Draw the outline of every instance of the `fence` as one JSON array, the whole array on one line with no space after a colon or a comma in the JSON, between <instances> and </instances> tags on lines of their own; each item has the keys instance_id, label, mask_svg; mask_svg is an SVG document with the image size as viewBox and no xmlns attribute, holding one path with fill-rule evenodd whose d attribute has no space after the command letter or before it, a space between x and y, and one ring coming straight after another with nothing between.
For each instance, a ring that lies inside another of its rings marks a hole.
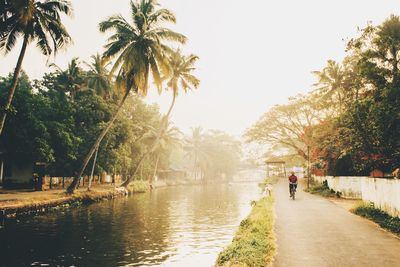
<instances>
[{"instance_id":1,"label":"fence","mask_svg":"<svg viewBox=\"0 0 400 267\"><path fill-rule=\"evenodd\" d=\"M400 217L400 180L394 179L363 177L343 177L321 176L315 176L314 181L321 183L327 181L328 186L335 191L341 193L343 198L348 198L361 199L365 201L373 202L376 207L389 213L390 215Z\"/></svg>"},{"instance_id":2,"label":"fence","mask_svg":"<svg viewBox=\"0 0 400 267\"><path fill-rule=\"evenodd\" d=\"M73 177L55 177L45 176L43 180L43 187L41 187L45 190L54 189L62 189L66 188L72 183L73 179ZM113 184L111 183L119 184L123 181L121 175L115 175L114 178L110 175L103 173L101 176L97 175L93 176L92 185L93 186L101 184ZM89 182L89 176L84 176L80 181L79 186L87 186Z\"/></svg>"}]
</instances>

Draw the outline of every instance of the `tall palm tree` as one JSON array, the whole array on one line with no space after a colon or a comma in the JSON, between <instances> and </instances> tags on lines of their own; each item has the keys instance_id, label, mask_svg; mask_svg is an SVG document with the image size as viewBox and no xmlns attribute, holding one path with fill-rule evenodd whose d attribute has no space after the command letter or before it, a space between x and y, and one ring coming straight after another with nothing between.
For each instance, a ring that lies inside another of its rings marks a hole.
<instances>
[{"instance_id":1,"label":"tall palm tree","mask_svg":"<svg viewBox=\"0 0 400 267\"><path fill-rule=\"evenodd\" d=\"M195 77L192 73L195 70L194 65L198 58L196 55L183 56L179 49L173 52L172 52L169 58L169 62L171 66L171 73L168 79L167 86L172 90L173 96L172 102L170 107L165 117L169 117L171 113L175 103L178 92L180 86L185 93L189 90L193 88L197 89L200 83L199 79Z\"/></svg>"},{"instance_id":2,"label":"tall palm tree","mask_svg":"<svg viewBox=\"0 0 400 267\"><path fill-rule=\"evenodd\" d=\"M318 77L318 81L315 85L322 94L324 98L332 98L336 95L338 97L339 107L339 112L342 112L344 89L343 85L345 77L345 72L340 64L332 60L328 60L327 66L321 71L315 71L312 73Z\"/></svg>"},{"instance_id":3,"label":"tall palm tree","mask_svg":"<svg viewBox=\"0 0 400 267\"><path fill-rule=\"evenodd\" d=\"M106 32L111 31L114 33L109 37L104 57L116 60L111 70L111 75L116 74L116 82L117 88L123 92L123 96L120 102L117 110L113 117L103 130L83 161L82 167L67 190L68 193L73 193L78 184L79 178L83 173L90 159L104 137L110 129L126 99L129 95L131 91L142 95L146 95L149 87L149 76L151 75L160 93L162 84L161 75L168 76L170 67L165 54L172 50L165 42L177 42L182 44L186 42L186 37L167 28L161 27L162 22L176 23L176 18L169 10L160 8L156 0L140 0L142 1L130 2L132 19L131 24L120 15L112 16L105 21L101 22L99 26L101 32Z\"/></svg>"},{"instance_id":4,"label":"tall palm tree","mask_svg":"<svg viewBox=\"0 0 400 267\"><path fill-rule=\"evenodd\" d=\"M74 101L78 93L86 90L84 83L85 83L83 69L81 68L79 58L74 58L68 63L68 67L64 70L55 64L51 64L52 67L56 68L58 82L61 89L64 93L68 93L71 100Z\"/></svg>"},{"instance_id":5,"label":"tall palm tree","mask_svg":"<svg viewBox=\"0 0 400 267\"><path fill-rule=\"evenodd\" d=\"M5 1L1 1L0 24L0 50L4 50L6 53L10 52L17 42L18 37L22 36L23 40L21 49L14 72L12 82L6 102L5 102L0 115L0 136L3 129L7 114L10 108L17 85L22 66L22 64L27 48L28 44L35 41L38 47L44 55L49 56L53 53L56 54L57 50L67 45L72 41L70 36L61 21L61 13L72 16L72 8L70 2L66 0L21 0Z\"/></svg>"},{"instance_id":6,"label":"tall palm tree","mask_svg":"<svg viewBox=\"0 0 400 267\"><path fill-rule=\"evenodd\" d=\"M89 66L89 71L85 79L86 86L94 91L105 99L111 98L113 94L112 89L111 80L109 71L107 67L111 64L108 58L103 58L100 54L92 55L92 63L85 63L88 68Z\"/></svg>"}]
</instances>

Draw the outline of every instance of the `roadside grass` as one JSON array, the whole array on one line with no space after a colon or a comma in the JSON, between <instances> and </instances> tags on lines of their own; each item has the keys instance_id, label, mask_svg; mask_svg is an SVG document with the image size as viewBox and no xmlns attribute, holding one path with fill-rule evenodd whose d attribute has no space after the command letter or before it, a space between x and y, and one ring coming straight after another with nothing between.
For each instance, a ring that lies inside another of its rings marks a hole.
<instances>
[{"instance_id":1,"label":"roadside grass","mask_svg":"<svg viewBox=\"0 0 400 267\"><path fill-rule=\"evenodd\" d=\"M148 182L144 181L137 180L132 182L128 185L127 190L131 193L144 193L148 191L149 190L149 186Z\"/></svg>"},{"instance_id":2,"label":"roadside grass","mask_svg":"<svg viewBox=\"0 0 400 267\"><path fill-rule=\"evenodd\" d=\"M256 202L253 202L253 208L249 216L240 223L240 226L231 244L219 254L216 264L216 266L222 267L231 266L268 266L271 262L275 254L276 246L276 242L273 230L274 217L273 210L274 196L267 196Z\"/></svg>"},{"instance_id":3,"label":"roadside grass","mask_svg":"<svg viewBox=\"0 0 400 267\"><path fill-rule=\"evenodd\" d=\"M264 180L263 182L259 183L259 185L262 189L266 189L264 188L268 185L272 185L275 184L279 181L279 177L275 176L271 177L269 177Z\"/></svg>"},{"instance_id":4,"label":"roadside grass","mask_svg":"<svg viewBox=\"0 0 400 267\"><path fill-rule=\"evenodd\" d=\"M400 236L400 218L398 217L393 217L384 211L381 210L375 207L373 203L365 203L365 202L361 204L350 210L355 214L368 219L376 223L381 227L399 236Z\"/></svg>"},{"instance_id":5,"label":"roadside grass","mask_svg":"<svg viewBox=\"0 0 400 267\"><path fill-rule=\"evenodd\" d=\"M327 183L325 180L323 184L311 183L310 188L303 189L305 190L303 191L313 194L318 195L329 198L329 197L333 197L340 198L341 196L340 192L336 192L328 187Z\"/></svg>"}]
</instances>

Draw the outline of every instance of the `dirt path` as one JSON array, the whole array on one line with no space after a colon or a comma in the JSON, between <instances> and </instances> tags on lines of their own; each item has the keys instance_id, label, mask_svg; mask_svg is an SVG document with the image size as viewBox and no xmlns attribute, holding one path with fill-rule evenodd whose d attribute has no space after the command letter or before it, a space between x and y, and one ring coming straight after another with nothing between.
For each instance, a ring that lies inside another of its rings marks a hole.
<instances>
[{"instance_id":1,"label":"dirt path","mask_svg":"<svg viewBox=\"0 0 400 267\"><path fill-rule=\"evenodd\" d=\"M380 266L400 266L400 239L382 230L372 223L351 213L339 206L326 199L303 192L301 184L295 201L289 199L288 187L286 181L280 181L276 186L276 204L275 208L276 216L275 230L277 235L278 253L275 258L274 267L281 267L304 266L310 267L319 266Z\"/></svg>"}]
</instances>

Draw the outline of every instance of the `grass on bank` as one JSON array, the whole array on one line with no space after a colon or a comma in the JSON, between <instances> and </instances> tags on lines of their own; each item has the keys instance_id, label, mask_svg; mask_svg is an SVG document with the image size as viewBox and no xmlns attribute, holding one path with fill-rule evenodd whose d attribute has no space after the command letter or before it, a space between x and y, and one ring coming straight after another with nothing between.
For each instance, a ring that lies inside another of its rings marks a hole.
<instances>
[{"instance_id":1,"label":"grass on bank","mask_svg":"<svg viewBox=\"0 0 400 267\"><path fill-rule=\"evenodd\" d=\"M364 202L351 210L353 213L373 221L379 225L381 227L399 236L400 236L400 218L398 217L393 217L384 211L381 210L375 207L373 203L366 203Z\"/></svg>"},{"instance_id":2,"label":"grass on bank","mask_svg":"<svg viewBox=\"0 0 400 267\"><path fill-rule=\"evenodd\" d=\"M308 188L304 189L304 191L309 193L319 195L325 197L334 197L339 198L341 197L341 193L340 192L336 192L328 187L327 181L324 181L323 184L311 183L310 188Z\"/></svg>"},{"instance_id":3,"label":"grass on bank","mask_svg":"<svg viewBox=\"0 0 400 267\"><path fill-rule=\"evenodd\" d=\"M250 215L240 223L240 226L231 244L223 251L219 255L217 261L216 266L268 266L273 259L276 248L275 239L273 229L274 218L273 211L273 204L274 200L273 196L268 196L255 203Z\"/></svg>"},{"instance_id":4,"label":"grass on bank","mask_svg":"<svg viewBox=\"0 0 400 267\"><path fill-rule=\"evenodd\" d=\"M149 189L149 183L147 181L143 181L137 180L132 182L128 185L127 190L131 193L144 193L148 191Z\"/></svg>"}]
</instances>

